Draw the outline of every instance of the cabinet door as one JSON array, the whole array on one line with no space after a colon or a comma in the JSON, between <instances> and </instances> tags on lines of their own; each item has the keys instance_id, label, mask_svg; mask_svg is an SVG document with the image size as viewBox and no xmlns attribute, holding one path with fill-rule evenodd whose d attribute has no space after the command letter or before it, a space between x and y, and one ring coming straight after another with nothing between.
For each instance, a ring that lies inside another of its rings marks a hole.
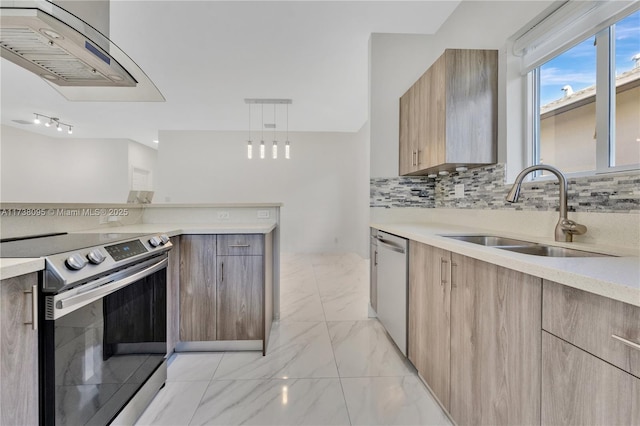
<instances>
[{"instance_id":1,"label":"cabinet door","mask_svg":"<svg viewBox=\"0 0 640 426\"><path fill-rule=\"evenodd\" d=\"M185 235L181 237L180 258L180 341L212 341L216 339L216 235Z\"/></svg>"},{"instance_id":2,"label":"cabinet door","mask_svg":"<svg viewBox=\"0 0 640 426\"><path fill-rule=\"evenodd\" d=\"M428 77L425 83L428 87L425 91L429 97L426 102L426 110L425 114L426 122L424 168L431 168L445 163L445 157L446 151L445 147L446 139L445 128L446 106L445 92L446 70L446 63L444 55L439 58L436 61L428 71Z\"/></svg>"},{"instance_id":3,"label":"cabinet door","mask_svg":"<svg viewBox=\"0 0 640 426\"><path fill-rule=\"evenodd\" d=\"M542 425L640 425L640 379L627 373L592 355L544 331L542 331Z\"/></svg>"},{"instance_id":4,"label":"cabinet door","mask_svg":"<svg viewBox=\"0 0 640 426\"><path fill-rule=\"evenodd\" d=\"M167 351L169 355L174 351L176 344L179 339L179 311L180 289L180 237L174 237L170 240L173 246L168 255L167 282Z\"/></svg>"},{"instance_id":5,"label":"cabinet door","mask_svg":"<svg viewBox=\"0 0 640 426\"><path fill-rule=\"evenodd\" d=\"M410 245L409 276L409 296L408 357L415 367L445 408L449 409L450 341L450 307L449 266L450 252L412 241Z\"/></svg>"},{"instance_id":6,"label":"cabinet door","mask_svg":"<svg viewBox=\"0 0 640 426\"><path fill-rule=\"evenodd\" d=\"M32 328L32 324L24 324L32 321L33 315L33 310L38 308L32 304L31 292L37 284L37 273L32 273L27 275L11 278L0 281L0 381L2 385L0 389L0 425L38 425L38 332Z\"/></svg>"},{"instance_id":7,"label":"cabinet door","mask_svg":"<svg viewBox=\"0 0 640 426\"><path fill-rule=\"evenodd\" d=\"M263 299L264 295L263 256L218 256L217 264L218 272L217 305L217 340L252 340L263 339L264 329Z\"/></svg>"},{"instance_id":8,"label":"cabinet door","mask_svg":"<svg viewBox=\"0 0 640 426\"><path fill-rule=\"evenodd\" d=\"M399 175L405 175L411 173L413 170L415 160L413 147L410 142L409 135L409 123L411 112L410 92L408 91L400 98L399 113Z\"/></svg>"},{"instance_id":9,"label":"cabinet door","mask_svg":"<svg viewBox=\"0 0 640 426\"><path fill-rule=\"evenodd\" d=\"M495 425L540 424L540 343L542 286L541 279L453 253L452 258L451 326L451 390L450 413L458 425L490 424Z\"/></svg>"}]
</instances>

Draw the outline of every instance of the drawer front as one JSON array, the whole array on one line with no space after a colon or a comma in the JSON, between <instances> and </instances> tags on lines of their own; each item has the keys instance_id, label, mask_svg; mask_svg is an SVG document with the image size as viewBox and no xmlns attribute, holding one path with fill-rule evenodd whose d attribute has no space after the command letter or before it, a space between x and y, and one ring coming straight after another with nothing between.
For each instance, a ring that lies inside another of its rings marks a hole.
<instances>
[{"instance_id":1,"label":"drawer front","mask_svg":"<svg viewBox=\"0 0 640 426\"><path fill-rule=\"evenodd\" d=\"M549 281L544 281L543 296L543 329L628 372L640 378L640 308L627 304Z\"/></svg>"},{"instance_id":2,"label":"drawer front","mask_svg":"<svg viewBox=\"0 0 640 426\"><path fill-rule=\"evenodd\" d=\"M217 244L217 255L264 255L264 235L260 234L231 234L229 235L218 235Z\"/></svg>"}]
</instances>

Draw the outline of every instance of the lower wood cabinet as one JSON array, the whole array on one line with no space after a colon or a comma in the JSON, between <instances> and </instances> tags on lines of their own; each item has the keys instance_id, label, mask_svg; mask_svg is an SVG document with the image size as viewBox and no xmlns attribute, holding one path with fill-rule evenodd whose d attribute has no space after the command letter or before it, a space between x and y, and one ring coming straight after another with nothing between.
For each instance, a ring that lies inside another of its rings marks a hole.
<instances>
[{"instance_id":1,"label":"lower wood cabinet","mask_svg":"<svg viewBox=\"0 0 640 426\"><path fill-rule=\"evenodd\" d=\"M449 412L458 425L527 425L540 423L540 404L541 320L542 279L457 254L452 254L451 267L451 388Z\"/></svg>"},{"instance_id":2,"label":"lower wood cabinet","mask_svg":"<svg viewBox=\"0 0 640 426\"><path fill-rule=\"evenodd\" d=\"M542 369L542 425L640 425L640 379L543 330L542 343L543 364Z\"/></svg>"},{"instance_id":3,"label":"lower wood cabinet","mask_svg":"<svg viewBox=\"0 0 640 426\"><path fill-rule=\"evenodd\" d=\"M32 291L37 291L37 272L25 275L7 279L0 281L0 400L0 425L37 425L39 417L38 393L38 332L31 323L34 317L33 310L38 308L33 304Z\"/></svg>"},{"instance_id":4,"label":"lower wood cabinet","mask_svg":"<svg viewBox=\"0 0 640 426\"><path fill-rule=\"evenodd\" d=\"M179 339L179 321L180 281L180 237L175 237L170 240L173 246L168 255L167 282L167 354L174 352L176 344Z\"/></svg>"},{"instance_id":5,"label":"lower wood cabinet","mask_svg":"<svg viewBox=\"0 0 640 426\"><path fill-rule=\"evenodd\" d=\"M449 270L450 252L410 240L409 279L409 290L408 357L443 406L449 410L450 382L450 296L451 290L449 284L445 283Z\"/></svg>"},{"instance_id":6,"label":"lower wood cabinet","mask_svg":"<svg viewBox=\"0 0 640 426\"><path fill-rule=\"evenodd\" d=\"M183 235L180 240L180 311L179 318L180 350L187 350L184 342L262 341L262 349L265 353L273 316L273 255L272 251L273 239L272 233L265 234L207 235ZM220 346L215 346L220 349L205 349L212 346L198 345L195 350L225 350Z\"/></svg>"},{"instance_id":7,"label":"lower wood cabinet","mask_svg":"<svg viewBox=\"0 0 640 426\"><path fill-rule=\"evenodd\" d=\"M540 424L541 305L542 287L541 279L416 242L411 241L409 267L409 358L442 405L459 425L491 424L495 425Z\"/></svg>"},{"instance_id":8,"label":"lower wood cabinet","mask_svg":"<svg viewBox=\"0 0 640 426\"><path fill-rule=\"evenodd\" d=\"M262 339L264 334L263 315L264 282L263 275L263 256L217 256L217 262L219 277L217 287L216 307L217 315L217 340L257 340Z\"/></svg>"},{"instance_id":9,"label":"lower wood cabinet","mask_svg":"<svg viewBox=\"0 0 640 426\"><path fill-rule=\"evenodd\" d=\"M216 339L216 235L182 235L180 243L180 341L212 341Z\"/></svg>"}]
</instances>

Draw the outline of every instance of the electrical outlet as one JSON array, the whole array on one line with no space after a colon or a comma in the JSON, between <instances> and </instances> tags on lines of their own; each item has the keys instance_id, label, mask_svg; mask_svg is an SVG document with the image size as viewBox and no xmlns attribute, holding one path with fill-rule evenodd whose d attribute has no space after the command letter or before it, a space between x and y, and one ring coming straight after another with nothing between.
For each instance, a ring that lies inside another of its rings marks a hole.
<instances>
[{"instance_id":1,"label":"electrical outlet","mask_svg":"<svg viewBox=\"0 0 640 426\"><path fill-rule=\"evenodd\" d=\"M257 218L260 219L267 219L270 217L270 213L269 210L258 210L257 213Z\"/></svg>"},{"instance_id":2,"label":"electrical outlet","mask_svg":"<svg viewBox=\"0 0 640 426\"><path fill-rule=\"evenodd\" d=\"M456 184L455 187L454 198L464 198L464 184Z\"/></svg>"},{"instance_id":3,"label":"electrical outlet","mask_svg":"<svg viewBox=\"0 0 640 426\"><path fill-rule=\"evenodd\" d=\"M230 213L227 211L219 211L217 214L217 218L220 219L229 219L230 217Z\"/></svg>"}]
</instances>

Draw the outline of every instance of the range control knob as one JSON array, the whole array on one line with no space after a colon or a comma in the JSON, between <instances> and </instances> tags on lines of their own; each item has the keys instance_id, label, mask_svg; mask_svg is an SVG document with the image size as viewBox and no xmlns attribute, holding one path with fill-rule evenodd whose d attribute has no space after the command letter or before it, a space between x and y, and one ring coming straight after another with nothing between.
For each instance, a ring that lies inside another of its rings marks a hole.
<instances>
[{"instance_id":1,"label":"range control knob","mask_svg":"<svg viewBox=\"0 0 640 426\"><path fill-rule=\"evenodd\" d=\"M170 240L169 236L165 234L163 234L159 236L163 245L169 242Z\"/></svg>"},{"instance_id":2,"label":"range control knob","mask_svg":"<svg viewBox=\"0 0 640 426\"><path fill-rule=\"evenodd\" d=\"M158 247L162 242L161 238L157 236L153 236L149 241L149 244L153 247Z\"/></svg>"},{"instance_id":3,"label":"range control knob","mask_svg":"<svg viewBox=\"0 0 640 426\"><path fill-rule=\"evenodd\" d=\"M102 263L105 259L106 258L102 252L98 249L93 250L87 254L87 258L91 263L96 265Z\"/></svg>"},{"instance_id":4,"label":"range control knob","mask_svg":"<svg viewBox=\"0 0 640 426\"><path fill-rule=\"evenodd\" d=\"M87 261L83 256L78 253L74 253L66 259L66 265L69 269L74 270L79 270L86 266L87 262Z\"/></svg>"}]
</instances>

